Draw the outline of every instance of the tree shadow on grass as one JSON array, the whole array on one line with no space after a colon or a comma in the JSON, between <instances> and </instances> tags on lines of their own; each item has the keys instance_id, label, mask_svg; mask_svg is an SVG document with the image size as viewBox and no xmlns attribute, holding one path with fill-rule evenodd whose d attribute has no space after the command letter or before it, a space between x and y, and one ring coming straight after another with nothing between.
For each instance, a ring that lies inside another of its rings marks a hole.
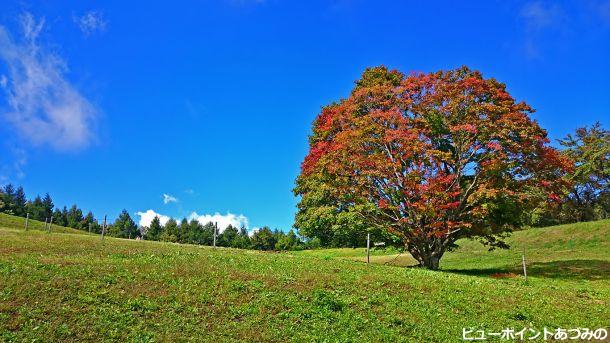
<instances>
[{"instance_id":1,"label":"tree shadow on grass","mask_svg":"<svg viewBox=\"0 0 610 343\"><path fill-rule=\"evenodd\" d=\"M610 262L603 260L562 260L564 261L541 262L533 262L527 264L527 270L528 276L537 277L562 279L585 280L593 281L597 280L610 279ZM447 269L443 271L454 273L486 277L490 277L499 275L522 274L521 266L514 267L479 269Z\"/></svg>"}]
</instances>

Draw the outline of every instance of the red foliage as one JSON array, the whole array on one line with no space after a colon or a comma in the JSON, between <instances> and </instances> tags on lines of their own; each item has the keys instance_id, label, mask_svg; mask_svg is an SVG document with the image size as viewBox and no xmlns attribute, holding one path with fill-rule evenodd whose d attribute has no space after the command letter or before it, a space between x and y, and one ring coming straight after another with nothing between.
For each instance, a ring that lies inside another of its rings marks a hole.
<instances>
[{"instance_id":1,"label":"red foliage","mask_svg":"<svg viewBox=\"0 0 610 343\"><path fill-rule=\"evenodd\" d=\"M557 198L557 190L564 184L561 177L571 166L548 142L546 132L528 116L533 111L525 102L517 103L505 89L505 85L493 79L484 79L480 73L466 68L429 74L413 73L408 76L382 68L374 68L365 72L350 97L323 109L315 122L310 150L302 164L302 179L312 174L323 173L333 185L338 197L348 197L358 203L373 203L379 211L366 213L375 222L402 238L407 246L418 240L447 244L461 237L481 234L497 223L488 221L489 203L501 198L523 206L533 203L538 193L531 190L535 187L553 201Z\"/></svg>"}]
</instances>

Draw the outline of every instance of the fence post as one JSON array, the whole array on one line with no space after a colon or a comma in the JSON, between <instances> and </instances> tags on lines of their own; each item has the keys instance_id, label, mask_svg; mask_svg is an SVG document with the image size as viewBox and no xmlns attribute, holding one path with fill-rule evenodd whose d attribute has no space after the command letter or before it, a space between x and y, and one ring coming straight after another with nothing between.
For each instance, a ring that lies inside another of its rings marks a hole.
<instances>
[{"instance_id":1,"label":"fence post","mask_svg":"<svg viewBox=\"0 0 610 343\"><path fill-rule=\"evenodd\" d=\"M527 282L527 278L526 263L525 251L525 247L523 248L522 261L523 270L525 281L526 282Z\"/></svg>"},{"instance_id":2,"label":"fence post","mask_svg":"<svg viewBox=\"0 0 610 343\"><path fill-rule=\"evenodd\" d=\"M217 223L216 221L214 227L213 242L213 246L215 249L216 245L216 236L218 228Z\"/></svg>"},{"instance_id":3,"label":"fence post","mask_svg":"<svg viewBox=\"0 0 610 343\"><path fill-rule=\"evenodd\" d=\"M368 233L367 236L367 264L371 263L370 262L370 233Z\"/></svg>"},{"instance_id":4,"label":"fence post","mask_svg":"<svg viewBox=\"0 0 610 343\"><path fill-rule=\"evenodd\" d=\"M88 226L88 232L91 233L91 223L89 223Z\"/></svg>"},{"instance_id":5,"label":"fence post","mask_svg":"<svg viewBox=\"0 0 610 343\"><path fill-rule=\"evenodd\" d=\"M49 223L48 230L49 234L51 232L52 224L53 217L51 216Z\"/></svg>"},{"instance_id":6,"label":"fence post","mask_svg":"<svg viewBox=\"0 0 610 343\"><path fill-rule=\"evenodd\" d=\"M25 227L25 231L28 231L29 214L29 213L26 214Z\"/></svg>"},{"instance_id":7,"label":"fence post","mask_svg":"<svg viewBox=\"0 0 610 343\"><path fill-rule=\"evenodd\" d=\"M105 239L104 238L105 231L106 225L106 216L105 214L102 227L101 240Z\"/></svg>"}]
</instances>

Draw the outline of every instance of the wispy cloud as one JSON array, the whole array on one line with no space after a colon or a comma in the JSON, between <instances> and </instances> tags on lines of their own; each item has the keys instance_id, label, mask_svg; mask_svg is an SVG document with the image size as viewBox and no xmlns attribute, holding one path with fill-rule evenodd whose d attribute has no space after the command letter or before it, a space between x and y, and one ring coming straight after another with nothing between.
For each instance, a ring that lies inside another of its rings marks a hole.
<instances>
[{"instance_id":1,"label":"wispy cloud","mask_svg":"<svg viewBox=\"0 0 610 343\"><path fill-rule=\"evenodd\" d=\"M102 13L98 11L90 11L81 16L73 16L73 19L83 33L87 36L97 32L105 32L107 25L107 21L104 17Z\"/></svg>"},{"instance_id":2,"label":"wispy cloud","mask_svg":"<svg viewBox=\"0 0 610 343\"><path fill-rule=\"evenodd\" d=\"M0 185L11 182L15 182L25 177L25 173L23 169L27 162L27 156L25 151L8 143L5 147L6 154L0 154Z\"/></svg>"},{"instance_id":3,"label":"wispy cloud","mask_svg":"<svg viewBox=\"0 0 610 343\"><path fill-rule=\"evenodd\" d=\"M267 0L227 0L227 2L234 6L243 7L241 6L256 5L262 5L267 3Z\"/></svg>"},{"instance_id":4,"label":"wispy cloud","mask_svg":"<svg viewBox=\"0 0 610 343\"><path fill-rule=\"evenodd\" d=\"M537 59L541 57L541 50L539 46L542 39L541 34L546 31L560 29L567 19L565 12L561 6L557 3L541 1L533 1L527 3L521 8L520 17L523 23L525 36L524 47L525 54L530 58Z\"/></svg>"},{"instance_id":5,"label":"wispy cloud","mask_svg":"<svg viewBox=\"0 0 610 343\"><path fill-rule=\"evenodd\" d=\"M171 195L167 194L163 194L163 200L164 204L173 203L171 202L177 203L179 200L175 197Z\"/></svg>"},{"instance_id":6,"label":"wispy cloud","mask_svg":"<svg viewBox=\"0 0 610 343\"><path fill-rule=\"evenodd\" d=\"M610 0L604 0L606 1L601 1L597 6L596 11L599 16L606 25L610 25Z\"/></svg>"},{"instance_id":7,"label":"wispy cloud","mask_svg":"<svg viewBox=\"0 0 610 343\"><path fill-rule=\"evenodd\" d=\"M540 1L536 1L525 4L521 11L521 16L529 30L537 30L558 25L564 18L564 12L558 3L547 3Z\"/></svg>"},{"instance_id":8,"label":"wispy cloud","mask_svg":"<svg viewBox=\"0 0 610 343\"><path fill-rule=\"evenodd\" d=\"M19 134L34 145L48 145L58 150L79 150L89 145L93 138L92 128L99 111L64 77L67 71L66 62L38 42L38 36L44 28L44 18L37 20L29 13L25 13L19 18L23 34L14 40L5 26L0 26L0 57L6 64L9 75L2 78L1 85L7 97L8 109L1 115L14 126Z\"/></svg>"}]
</instances>

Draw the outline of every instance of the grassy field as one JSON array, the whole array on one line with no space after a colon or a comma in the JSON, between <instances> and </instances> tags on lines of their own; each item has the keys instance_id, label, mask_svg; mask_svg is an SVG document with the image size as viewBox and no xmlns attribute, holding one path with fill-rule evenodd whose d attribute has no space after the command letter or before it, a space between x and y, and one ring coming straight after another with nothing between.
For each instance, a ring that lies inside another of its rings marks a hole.
<instances>
[{"instance_id":1,"label":"grassy field","mask_svg":"<svg viewBox=\"0 0 610 343\"><path fill-rule=\"evenodd\" d=\"M7 228L25 230L25 218L9 215L4 213L0 213L0 228ZM50 229L52 233L63 233L84 234L88 234L87 232L66 227L59 226L51 223L50 225ZM45 222L29 219L28 222L28 230L37 230L46 231Z\"/></svg>"},{"instance_id":2,"label":"grassy field","mask_svg":"<svg viewBox=\"0 0 610 343\"><path fill-rule=\"evenodd\" d=\"M504 328L541 328L607 327L610 316L609 245L610 221L517 231L511 239L513 250L488 253L473 242L464 241L460 250L449 254L441 261L441 272L383 264L411 265L412 260L406 257L386 256L377 250L372 266L362 263L364 249L335 249L290 253L270 253L108 238L103 241L93 235L31 230L25 233L22 226L0 216L0 341L7 341L245 341L405 341L460 342L463 326L500 332ZM527 250L530 276L527 283L518 275L523 245Z\"/></svg>"},{"instance_id":3,"label":"grassy field","mask_svg":"<svg viewBox=\"0 0 610 343\"><path fill-rule=\"evenodd\" d=\"M474 240L462 240L458 242L460 249L446 254L440 262L443 270L457 273L486 276L502 273L522 274L522 253L525 248L529 276L546 278L596 280L610 277L610 220L531 229L515 232L507 241L511 247L507 250L499 249L489 252L485 246ZM314 256L327 259L332 258L344 258L362 262L366 261L366 248L355 249L328 249L299 251L293 253L304 256ZM382 249L373 250L370 259L371 263L394 266L413 266L418 263L407 253L387 253Z\"/></svg>"}]
</instances>

